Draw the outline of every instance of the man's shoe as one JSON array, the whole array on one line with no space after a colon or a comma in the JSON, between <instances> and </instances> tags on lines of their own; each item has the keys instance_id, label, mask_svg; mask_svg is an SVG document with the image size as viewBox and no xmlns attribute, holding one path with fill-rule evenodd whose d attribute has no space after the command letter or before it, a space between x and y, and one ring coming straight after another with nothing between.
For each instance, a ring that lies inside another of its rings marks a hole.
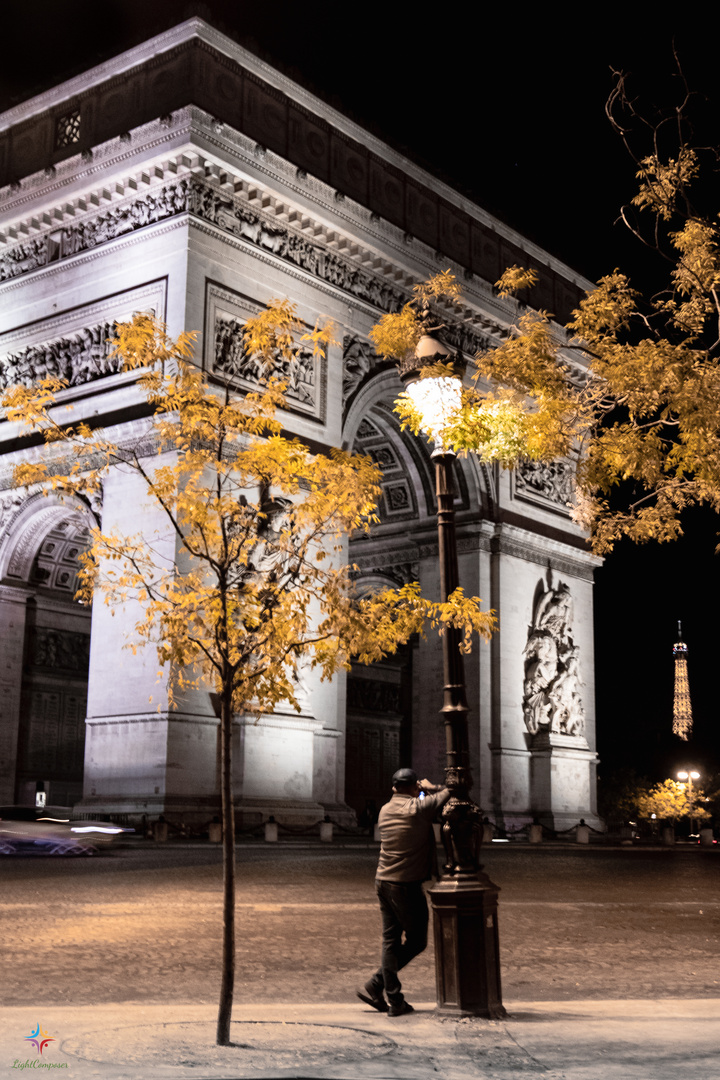
<instances>
[{"instance_id":1,"label":"man's shoe","mask_svg":"<svg viewBox=\"0 0 720 1080\"><path fill-rule=\"evenodd\" d=\"M373 994L366 984L365 992L358 990L356 994L358 998L378 1011L383 1012L389 1012L389 1007L381 992L379 995Z\"/></svg>"},{"instance_id":2,"label":"man's shoe","mask_svg":"<svg viewBox=\"0 0 720 1080\"><path fill-rule=\"evenodd\" d=\"M399 1016L411 1013L415 1011L412 1005L410 1005L407 1001L403 1001L398 1004L390 1004L388 1011L388 1015L391 1017Z\"/></svg>"}]
</instances>

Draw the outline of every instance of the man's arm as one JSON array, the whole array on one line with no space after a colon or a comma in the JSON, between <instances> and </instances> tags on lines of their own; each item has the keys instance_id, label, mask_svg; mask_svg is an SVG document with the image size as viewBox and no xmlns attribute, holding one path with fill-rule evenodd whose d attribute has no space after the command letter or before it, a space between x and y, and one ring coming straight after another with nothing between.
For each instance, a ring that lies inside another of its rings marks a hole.
<instances>
[{"instance_id":1,"label":"man's arm","mask_svg":"<svg viewBox=\"0 0 720 1080\"><path fill-rule=\"evenodd\" d=\"M449 789L441 785L436 785L425 779L418 781L421 791L425 793L425 798L420 801L420 805L424 814L430 814L434 816L435 812L447 802L451 793Z\"/></svg>"}]
</instances>

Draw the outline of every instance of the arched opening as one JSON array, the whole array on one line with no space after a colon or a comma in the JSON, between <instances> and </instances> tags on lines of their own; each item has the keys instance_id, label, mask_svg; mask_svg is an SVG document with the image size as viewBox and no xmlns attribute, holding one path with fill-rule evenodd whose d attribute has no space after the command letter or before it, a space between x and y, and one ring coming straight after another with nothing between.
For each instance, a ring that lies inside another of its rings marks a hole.
<instances>
[{"instance_id":1,"label":"arched opening","mask_svg":"<svg viewBox=\"0 0 720 1080\"><path fill-rule=\"evenodd\" d=\"M3 718L3 743L15 750L4 796L20 804L33 804L40 792L48 805L71 806L82 798L86 710L90 647L90 610L75 601L80 558L89 546L89 510L76 499L35 496L22 505L8 527L0 551L0 566L3 572L0 596L4 619L15 633L14 648L8 653L5 671L10 704Z\"/></svg>"},{"instance_id":2,"label":"arched opening","mask_svg":"<svg viewBox=\"0 0 720 1080\"><path fill-rule=\"evenodd\" d=\"M369 826L390 794L392 775L401 763L411 763L413 754L413 663L418 643L411 641L392 656L370 666L354 663L347 682L346 729L346 771L345 800L356 812L361 822ZM420 454L410 453L388 406L379 401L364 413L353 438L353 451L368 454L382 469L382 493L378 506L379 523L373 527L370 534L354 537L350 544L350 562L359 566L357 584L360 595L406 583L417 578L414 552L409 553L407 540L421 516L425 516L427 499L431 496L425 467Z\"/></svg>"}]
</instances>

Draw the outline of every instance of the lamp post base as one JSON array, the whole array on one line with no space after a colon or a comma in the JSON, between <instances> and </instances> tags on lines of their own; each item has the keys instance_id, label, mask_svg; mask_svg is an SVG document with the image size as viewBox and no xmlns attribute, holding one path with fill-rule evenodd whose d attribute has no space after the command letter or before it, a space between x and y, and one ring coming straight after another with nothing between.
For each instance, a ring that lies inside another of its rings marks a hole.
<instances>
[{"instance_id":1,"label":"lamp post base","mask_svg":"<svg viewBox=\"0 0 720 1080\"><path fill-rule=\"evenodd\" d=\"M500 976L497 913L498 889L483 872L444 877L429 889L433 918L437 995L437 1012L443 1015L476 1016L499 1020L507 1015L502 1003Z\"/></svg>"}]
</instances>

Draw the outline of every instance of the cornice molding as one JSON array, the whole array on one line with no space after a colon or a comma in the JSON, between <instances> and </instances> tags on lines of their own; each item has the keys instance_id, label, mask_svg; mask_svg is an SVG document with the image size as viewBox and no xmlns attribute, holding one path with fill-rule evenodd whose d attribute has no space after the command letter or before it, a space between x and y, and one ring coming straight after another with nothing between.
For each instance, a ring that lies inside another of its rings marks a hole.
<instances>
[{"instance_id":1,"label":"cornice molding","mask_svg":"<svg viewBox=\"0 0 720 1080\"><path fill-rule=\"evenodd\" d=\"M542 535L514 529L510 533L507 526L500 526L490 541L490 549L494 555L507 555L543 567L552 569L579 579L592 582L594 570L602 565L603 560L589 552L582 552L546 539Z\"/></svg>"}]
</instances>

